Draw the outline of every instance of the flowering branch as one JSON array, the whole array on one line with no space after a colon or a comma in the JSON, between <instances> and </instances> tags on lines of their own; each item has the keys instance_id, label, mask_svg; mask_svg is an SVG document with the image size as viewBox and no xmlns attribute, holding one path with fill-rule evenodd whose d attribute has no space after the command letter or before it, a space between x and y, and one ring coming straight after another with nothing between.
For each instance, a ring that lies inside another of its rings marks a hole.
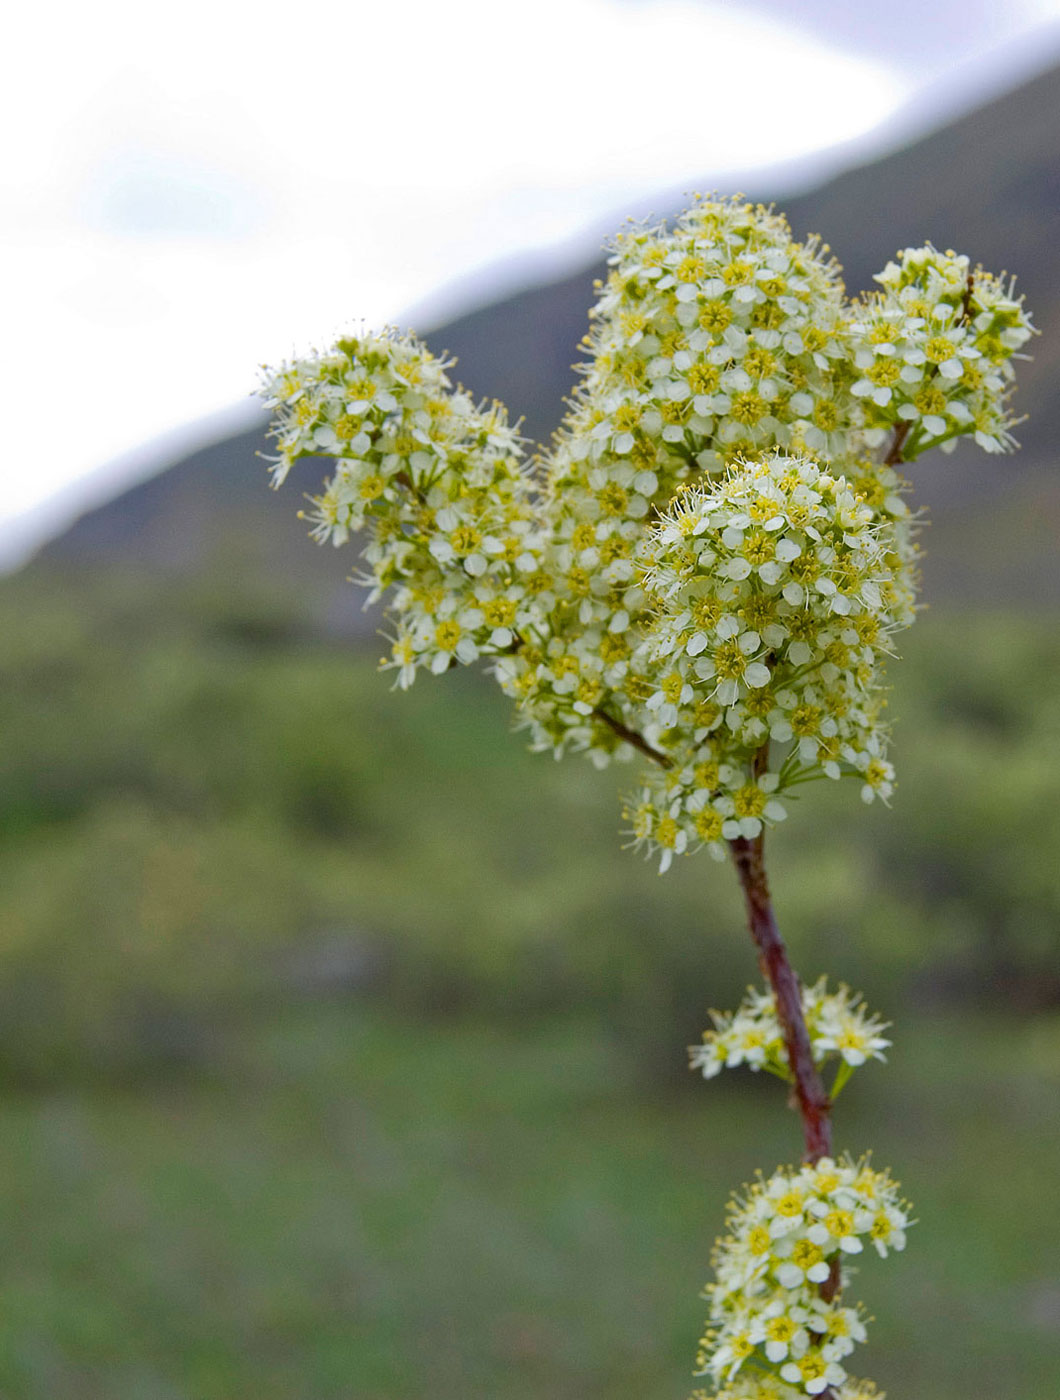
<instances>
[{"instance_id":1,"label":"flowering branch","mask_svg":"<svg viewBox=\"0 0 1060 1400\"><path fill-rule=\"evenodd\" d=\"M903 1249L909 1214L889 1174L832 1153L831 1106L852 1072L885 1050L884 1026L846 987L802 986L777 928L764 865L765 830L787 817L786 793L810 779L856 776L866 802L892 793L883 669L894 635L914 621L918 550L898 464L968 435L990 453L1011 449L1013 361L1034 330L1012 284L930 245L906 249L878 275L874 294L848 303L835 263L817 238L798 243L780 214L736 200L700 199L670 227L633 227L615 241L592 321L582 379L552 445L531 462L502 405L476 403L412 334L356 335L268 374L264 393L277 415L274 484L301 458L332 453L336 467L311 512L316 538L338 544L363 531L364 581L373 600L387 594L398 686L485 658L540 750L587 752L600 767L633 751L649 761L638 798L628 805L635 841L668 868L677 856L701 850L734 862L768 991L752 990L735 1013L718 1013L691 1061L709 1078L726 1066L764 1069L790 1082L804 1132L804 1163L758 1180L734 1201L717 1251L697 1372L712 1384L696 1400L870 1400L876 1389L849 1376L843 1363L866 1334L860 1309L842 1305L847 1255ZM827 1089L821 1067L839 1061Z\"/></svg>"}]
</instances>

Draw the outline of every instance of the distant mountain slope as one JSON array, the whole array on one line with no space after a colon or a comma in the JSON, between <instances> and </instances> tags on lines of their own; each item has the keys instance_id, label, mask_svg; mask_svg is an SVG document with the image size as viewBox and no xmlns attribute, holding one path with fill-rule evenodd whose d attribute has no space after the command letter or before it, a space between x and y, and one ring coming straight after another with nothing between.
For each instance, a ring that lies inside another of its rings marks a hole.
<instances>
[{"instance_id":1,"label":"distant mountain slope","mask_svg":"<svg viewBox=\"0 0 1060 1400\"><path fill-rule=\"evenodd\" d=\"M1060 440L1060 399L1053 389L1060 366L1060 289L1056 252L1060 231L1060 69L1055 69L904 149L852 171L803 196L783 201L796 235L821 231L845 267L848 288L860 291L899 247L930 239L942 247L954 246L992 269L1015 268L1042 335L1021 377L1020 407L1030 418L1019 432L1025 449L1014 458L990 458L964 444L952 458L937 458L917 469L917 493L934 518L927 590L937 600L991 598L1060 602L1060 570L1053 547L1060 515L1060 482L1054 445ZM353 632L363 629L358 601L341 579L353 556L338 559L307 544L293 508L297 485L276 498L265 489L261 434L250 431L193 454L85 516L41 553L35 567L54 561L117 561L187 571L209 566L284 579L305 592L313 611L329 628ZM471 312L427 334L432 346L457 355L460 379L477 394L502 398L536 440L546 440L563 411L598 265ZM323 475L304 466L300 486L311 492ZM993 524L980 518L987 500L996 516ZM752 197L771 200L769 189L751 189Z\"/></svg>"},{"instance_id":2,"label":"distant mountain slope","mask_svg":"<svg viewBox=\"0 0 1060 1400\"><path fill-rule=\"evenodd\" d=\"M1060 360L1060 69L1055 69L906 148L848 172L809 193L780 202L798 237L815 231L827 239L842 265L850 292L863 291L898 248L930 240L942 248L954 247L993 270L1014 269L1043 336L1034 345L1035 360L1021 375L1022 409L1032 416L1021 437L1028 454L1056 441L1060 404L1050 401L1045 386L1055 384ZM457 354L461 378L478 393L502 398L515 413L526 414L528 432L539 439L550 434L571 381L569 365L585 327L593 280L601 275L603 262L563 280L532 289L471 312L434 332L430 341ZM751 189L750 196L770 202L775 197L769 190Z\"/></svg>"}]
</instances>

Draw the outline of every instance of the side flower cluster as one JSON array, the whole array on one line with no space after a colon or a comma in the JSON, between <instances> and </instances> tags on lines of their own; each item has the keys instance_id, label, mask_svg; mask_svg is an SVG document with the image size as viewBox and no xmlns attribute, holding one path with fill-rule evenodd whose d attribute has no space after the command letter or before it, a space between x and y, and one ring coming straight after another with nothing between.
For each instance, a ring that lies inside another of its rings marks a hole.
<instances>
[{"instance_id":1,"label":"side flower cluster","mask_svg":"<svg viewBox=\"0 0 1060 1400\"><path fill-rule=\"evenodd\" d=\"M882 1034L890 1025L870 1012L861 997L842 984L834 993L828 990L826 977L821 977L813 986L801 988L801 1003L815 1065L822 1067L832 1060L840 1061L832 1094L833 1098L852 1071L874 1058L883 1061L891 1042ZM736 1012L710 1012L714 1027L704 1032L702 1044L689 1048L691 1067L710 1079L725 1069L745 1065L755 1071L764 1069L784 1079L791 1079L774 993L750 988Z\"/></svg>"},{"instance_id":2,"label":"side flower cluster","mask_svg":"<svg viewBox=\"0 0 1060 1400\"><path fill-rule=\"evenodd\" d=\"M845 1398L872 1393L848 1380L844 1362L867 1335L861 1309L843 1305L842 1293L849 1279L845 1261L871 1247L882 1257L904 1248L910 1218L908 1205L900 1200L897 1185L886 1172L875 1171L867 1161L821 1159L813 1164L777 1170L770 1178L758 1180L730 1202L726 1235L717 1242L712 1261L715 1277L705 1290L711 1310L697 1360L697 1374L709 1376L718 1395L762 1396L760 1376L802 1395L818 1395L829 1388Z\"/></svg>"},{"instance_id":3,"label":"side flower cluster","mask_svg":"<svg viewBox=\"0 0 1060 1400\"><path fill-rule=\"evenodd\" d=\"M903 456L910 461L931 447L951 448L959 435L969 434L988 452L1011 450L1015 445L1008 402L1015 377L1013 361L1035 331L1011 284L969 264L968 257L927 247L906 249L875 278L883 289L850 309L850 331L854 365L859 372L850 392L863 403L862 422L872 440L883 441L888 430L900 427L904 433Z\"/></svg>"},{"instance_id":4,"label":"side flower cluster","mask_svg":"<svg viewBox=\"0 0 1060 1400\"><path fill-rule=\"evenodd\" d=\"M532 481L522 462L522 445L500 404L480 408L462 391L454 391L445 372L447 366L412 336L389 333L346 337L329 352L296 361L267 376L264 393L278 418L274 481L278 485L298 458L326 452L335 458L334 472L310 512L316 538L340 544L359 531L367 535L361 581L370 587L370 602L392 587L388 607L395 630L390 661L405 688L421 667L436 672L510 649L522 631L540 622L547 580L540 572L540 532Z\"/></svg>"}]
</instances>

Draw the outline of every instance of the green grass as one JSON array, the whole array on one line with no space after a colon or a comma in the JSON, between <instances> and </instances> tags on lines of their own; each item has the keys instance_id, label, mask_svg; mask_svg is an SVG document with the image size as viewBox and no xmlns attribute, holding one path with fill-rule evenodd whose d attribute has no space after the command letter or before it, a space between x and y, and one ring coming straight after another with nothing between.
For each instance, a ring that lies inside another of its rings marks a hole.
<instances>
[{"instance_id":1,"label":"green grass","mask_svg":"<svg viewBox=\"0 0 1060 1400\"><path fill-rule=\"evenodd\" d=\"M5 1262L0 1300L0 1395L19 1400L461 1400L478 1396L522 1400L682 1400L703 1309L697 1297L729 1189L798 1152L797 1126L772 1080L680 1084L668 1095L646 1092L629 1048L584 1018L522 1028L402 1020L340 1005L283 1014L267 1027L246 1030L225 1076L137 1092L91 1091L9 1100L0 1107L0 1175ZM915 1021L899 1029L892 1067L865 1069L845 1093L838 1111L838 1139L856 1152L867 1144L898 1172L921 1217L904 1255L867 1263L855 1289L879 1316L860 1364L896 1397L966 1400L969 1395L1042 1400L1052 1393L1060 1333L1060 1216L1055 1208L1055 1149L1060 1121L1060 1020L1039 1018L1021 1023L974 1020Z\"/></svg>"}]
</instances>

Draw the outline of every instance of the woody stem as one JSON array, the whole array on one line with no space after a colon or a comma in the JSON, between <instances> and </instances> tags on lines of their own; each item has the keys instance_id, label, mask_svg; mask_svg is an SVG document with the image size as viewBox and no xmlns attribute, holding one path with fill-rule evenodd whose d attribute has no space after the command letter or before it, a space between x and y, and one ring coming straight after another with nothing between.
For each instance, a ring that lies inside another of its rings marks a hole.
<instances>
[{"instance_id":1,"label":"woody stem","mask_svg":"<svg viewBox=\"0 0 1060 1400\"><path fill-rule=\"evenodd\" d=\"M761 968L773 992L793 1084L793 1101L801 1116L805 1146L805 1159L811 1163L832 1154L831 1124L830 1119L831 1103L813 1059L809 1036L803 1012L800 981L790 961L774 915L764 864L763 834L750 838L736 838L729 842L744 895L750 933L758 951Z\"/></svg>"}]
</instances>

